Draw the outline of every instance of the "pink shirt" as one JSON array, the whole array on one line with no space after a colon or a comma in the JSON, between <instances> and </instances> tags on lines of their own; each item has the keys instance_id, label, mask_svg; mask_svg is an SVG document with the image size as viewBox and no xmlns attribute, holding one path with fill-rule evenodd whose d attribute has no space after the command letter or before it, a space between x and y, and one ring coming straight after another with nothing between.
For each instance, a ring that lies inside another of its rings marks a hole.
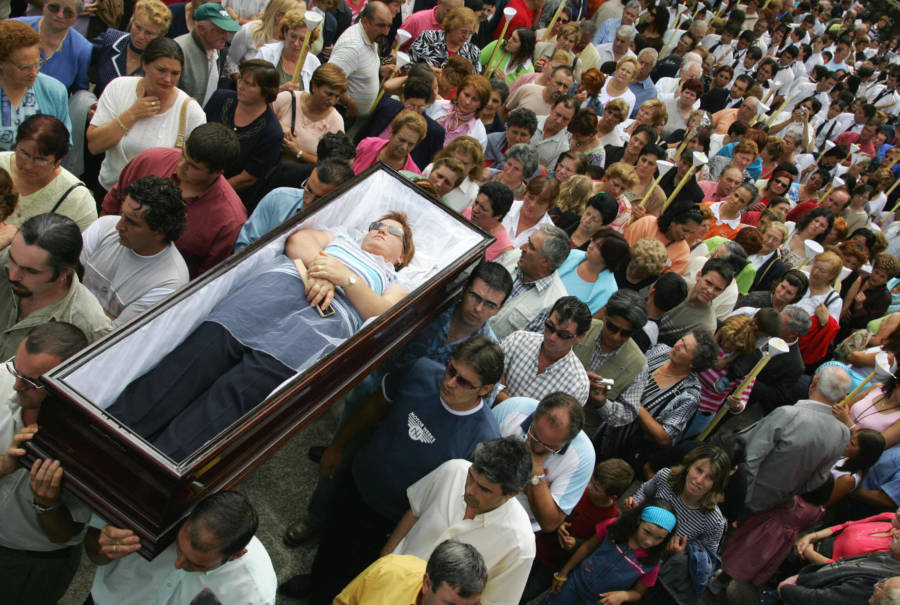
<instances>
[{"instance_id":1,"label":"pink shirt","mask_svg":"<svg viewBox=\"0 0 900 605\"><path fill-rule=\"evenodd\" d=\"M832 555L833 560L875 552L883 552L888 550L891 538L890 533L895 512L886 512L868 518L848 522L830 527L835 536ZM873 534L886 532L889 534L884 536L874 536Z\"/></svg>"},{"instance_id":2,"label":"pink shirt","mask_svg":"<svg viewBox=\"0 0 900 605\"><path fill-rule=\"evenodd\" d=\"M485 251L485 257L488 262L493 261L504 252L514 248L514 244L508 233L504 227L500 224L499 231L492 233L495 240ZM466 219L471 221L472 213L472 207L470 206L462 210L461 215Z\"/></svg>"},{"instance_id":3,"label":"pink shirt","mask_svg":"<svg viewBox=\"0 0 900 605\"><path fill-rule=\"evenodd\" d=\"M845 132L835 137L835 142L843 144L849 148L851 144L856 144L860 147L858 152L868 154L871 158L875 158L876 152L873 141L859 142L858 140L861 134L854 132Z\"/></svg>"},{"instance_id":4,"label":"pink shirt","mask_svg":"<svg viewBox=\"0 0 900 605\"><path fill-rule=\"evenodd\" d=\"M874 430L882 433L900 419L900 409L892 410L886 413L879 412L875 406L875 401L884 395L882 389L871 389L866 395L855 403L850 409L850 417L859 427Z\"/></svg>"},{"instance_id":5,"label":"pink shirt","mask_svg":"<svg viewBox=\"0 0 900 605\"><path fill-rule=\"evenodd\" d=\"M362 140L357 147L357 154L352 167L355 174L359 174L377 162L378 155L382 148L388 144L390 140L386 140L376 137L367 137ZM421 175L421 170L408 154L406 161L402 169L416 173Z\"/></svg>"},{"instance_id":6,"label":"pink shirt","mask_svg":"<svg viewBox=\"0 0 900 605\"><path fill-rule=\"evenodd\" d=\"M436 7L428 10L421 10L410 15L404 23L399 28L411 33L411 38L404 45L400 47L400 50L406 52L419 35L424 31L437 30L442 30L442 24L436 20L435 15Z\"/></svg>"},{"instance_id":7,"label":"pink shirt","mask_svg":"<svg viewBox=\"0 0 900 605\"><path fill-rule=\"evenodd\" d=\"M717 181L698 181L698 186L703 190L704 194L703 202L717 202L726 200L728 196L724 197L717 195L718 183Z\"/></svg>"}]
</instances>

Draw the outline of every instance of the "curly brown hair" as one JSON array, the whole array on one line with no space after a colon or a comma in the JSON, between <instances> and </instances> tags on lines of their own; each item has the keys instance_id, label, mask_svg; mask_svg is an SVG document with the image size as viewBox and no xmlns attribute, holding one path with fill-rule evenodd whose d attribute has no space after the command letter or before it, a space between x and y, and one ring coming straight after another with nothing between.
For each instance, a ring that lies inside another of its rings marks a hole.
<instances>
[{"instance_id":1,"label":"curly brown hair","mask_svg":"<svg viewBox=\"0 0 900 605\"><path fill-rule=\"evenodd\" d=\"M18 200L18 194L10 174L5 170L0 167L0 221L5 220L15 210Z\"/></svg>"},{"instance_id":2,"label":"curly brown hair","mask_svg":"<svg viewBox=\"0 0 900 605\"><path fill-rule=\"evenodd\" d=\"M0 61L6 61L12 53L18 50L34 46L39 44L40 40L39 36L33 28L24 22L12 20L4 20L0 22Z\"/></svg>"}]
</instances>

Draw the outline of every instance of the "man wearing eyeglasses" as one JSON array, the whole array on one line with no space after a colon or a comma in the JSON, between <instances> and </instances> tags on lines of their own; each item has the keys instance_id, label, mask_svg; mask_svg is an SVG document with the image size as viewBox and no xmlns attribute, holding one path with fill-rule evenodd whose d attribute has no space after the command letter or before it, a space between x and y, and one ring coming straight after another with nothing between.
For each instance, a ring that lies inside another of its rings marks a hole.
<instances>
[{"instance_id":1,"label":"man wearing eyeglasses","mask_svg":"<svg viewBox=\"0 0 900 605\"><path fill-rule=\"evenodd\" d=\"M557 391L539 400L523 397L511 398L493 408L493 413L500 426L501 436L522 439L529 448L532 462L531 478L517 498L529 514L534 531L553 532L559 527L581 498L591 478L595 461L594 446L582 429L584 422L584 412L580 404L571 396Z\"/></svg>"},{"instance_id":2,"label":"man wearing eyeglasses","mask_svg":"<svg viewBox=\"0 0 900 605\"><path fill-rule=\"evenodd\" d=\"M351 580L377 558L386 536L391 532L409 507L406 489L447 460L457 458L469 459L477 444L499 436L499 429L485 400L502 374L503 354L499 346L486 336L473 336L458 346L444 365L426 357L419 359L407 371L387 374L383 379L381 392L367 400L341 428L322 456L320 476L334 475L347 444L369 426L377 421L372 433L360 446L350 465L349 471L337 477L335 496L323 525L320 543L310 573L295 576L280 587L282 593L295 598L308 597L311 604L328 603Z\"/></svg>"},{"instance_id":3,"label":"man wearing eyeglasses","mask_svg":"<svg viewBox=\"0 0 900 605\"><path fill-rule=\"evenodd\" d=\"M46 390L38 378L84 347L88 342L83 332L73 325L62 322L52 322L38 326L19 344L15 354L0 370L0 392L6 401L0 404L0 450L6 455L0 456L0 501L3 511L3 521L0 525L0 572L5 603L56 603L66 591L79 566L81 544L91 512L83 505L60 490L63 474L59 461L37 459L30 472L18 463L17 456L25 453L21 446L35 434L38 411L46 396Z\"/></svg>"},{"instance_id":4,"label":"man wearing eyeglasses","mask_svg":"<svg viewBox=\"0 0 900 605\"><path fill-rule=\"evenodd\" d=\"M586 304L571 295L557 300L543 323L541 332L523 330L517 331L503 339L501 346L505 355L504 389L497 397L498 402L513 397L528 397L539 399L550 393L560 391L570 394L583 406L588 399L589 380L581 363L573 352L573 348L584 336L591 323L591 313Z\"/></svg>"},{"instance_id":5,"label":"man wearing eyeglasses","mask_svg":"<svg viewBox=\"0 0 900 605\"><path fill-rule=\"evenodd\" d=\"M586 335L574 348L574 352L585 368L591 384L588 402L585 408L585 433L592 437L602 423L613 417L626 418L629 423L635 419L634 412L639 406L648 371L646 358L631 336L636 332L642 330L647 321L646 302L637 292L630 290L619 290L610 297L603 311L604 319L593 319ZM605 382L611 379L613 384Z\"/></svg>"}]
</instances>

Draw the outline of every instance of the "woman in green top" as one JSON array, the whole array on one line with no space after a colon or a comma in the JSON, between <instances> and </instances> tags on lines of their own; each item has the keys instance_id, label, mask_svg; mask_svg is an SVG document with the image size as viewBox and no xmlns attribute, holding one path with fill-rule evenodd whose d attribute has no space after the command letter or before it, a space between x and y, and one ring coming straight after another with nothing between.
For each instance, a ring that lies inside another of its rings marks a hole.
<instances>
[{"instance_id":1,"label":"woman in green top","mask_svg":"<svg viewBox=\"0 0 900 605\"><path fill-rule=\"evenodd\" d=\"M488 62L498 41L491 42L481 51L480 62L485 69L483 74L490 79L492 73L498 74L503 73L507 84L511 85L517 78L526 73L533 72L534 68L531 58L536 44L536 34L531 28L521 27L513 31L508 40L502 42L501 48L494 57L489 66Z\"/></svg>"}]
</instances>

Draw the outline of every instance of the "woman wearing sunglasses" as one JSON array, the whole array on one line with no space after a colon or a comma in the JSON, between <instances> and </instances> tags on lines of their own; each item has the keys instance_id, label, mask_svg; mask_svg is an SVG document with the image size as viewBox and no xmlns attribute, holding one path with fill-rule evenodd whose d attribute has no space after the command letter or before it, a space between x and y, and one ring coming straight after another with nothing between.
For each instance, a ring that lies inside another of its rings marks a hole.
<instances>
[{"instance_id":1,"label":"woman wearing sunglasses","mask_svg":"<svg viewBox=\"0 0 900 605\"><path fill-rule=\"evenodd\" d=\"M68 101L66 87L53 78L40 72L42 65L39 36L28 24L15 20L0 21L0 98L5 106L8 102L9 110L0 113L0 150L12 151L16 138L17 126L30 116L39 113L54 115L71 131L68 110Z\"/></svg>"},{"instance_id":2,"label":"woman wearing sunglasses","mask_svg":"<svg viewBox=\"0 0 900 605\"><path fill-rule=\"evenodd\" d=\"M57 79L69 90L75 91L89 89L88 69L90 65L93 47L85 37L72 27L84 9L83 0L49 0L43 4L42 15L16 18L37 30L40 40L39 48L42 64L40 69L42 73Z\"/></svg>"},{"instance_id":3,"label":"woman wearing sunglasses","mask_svg":"<svg viewBox=\"0 0 900 605\"><path fill-rule=\"evenodd\" d=\"M410 290L398 280L397 272L410 262L415 252L411 230L403 213L390 212L371 223L361 241L355 240L342 226L330 231L306 229L297 231L287 239L283 253L260 267L256 276L233 287L211 311L206 320L146 374L131 383L107 410L175 461L182 460L266 398L279 384L303 371L357 332L366 320L380 314L407 295Z\"/></svg>"}]
</instances>

